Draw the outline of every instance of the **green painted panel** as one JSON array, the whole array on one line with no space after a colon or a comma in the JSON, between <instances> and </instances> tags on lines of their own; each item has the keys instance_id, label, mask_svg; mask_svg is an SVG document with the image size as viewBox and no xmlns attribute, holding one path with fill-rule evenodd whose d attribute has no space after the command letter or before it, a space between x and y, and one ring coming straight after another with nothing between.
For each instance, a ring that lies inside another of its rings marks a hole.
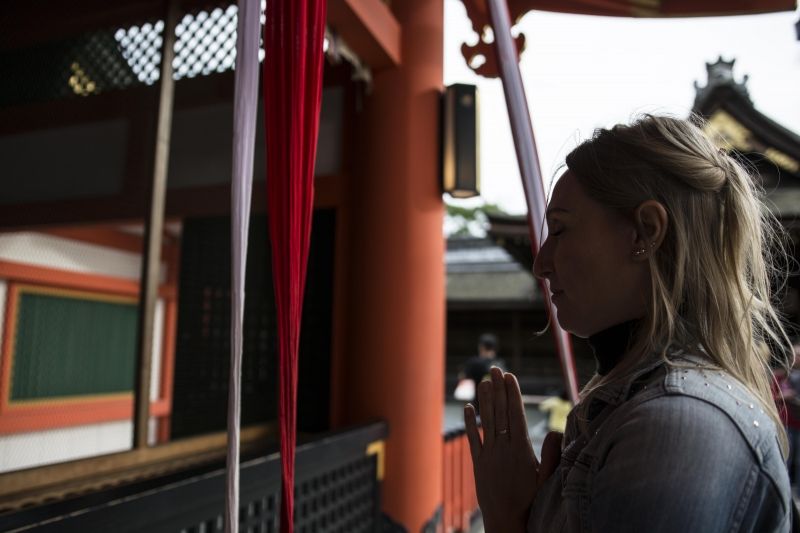
<instances>
[{"instance_id":1,"label":"green painted panel","mask_svg":"<svg viewBox=\"0 0 800 533\"><path fill-rule=\"evenodd\" d=\"M121 303L78 298L66 296L21 292L19 297L11 391L11 401L127 392L133 390L138 308L137 303Z\"/></svg>"}]
</instances>

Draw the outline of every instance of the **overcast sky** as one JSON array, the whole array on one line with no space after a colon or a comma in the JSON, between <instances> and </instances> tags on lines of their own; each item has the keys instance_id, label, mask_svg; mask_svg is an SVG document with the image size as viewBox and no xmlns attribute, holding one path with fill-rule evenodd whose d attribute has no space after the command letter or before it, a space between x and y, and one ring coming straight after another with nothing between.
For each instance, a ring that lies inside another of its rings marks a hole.
<instances>
[{"instance_id":1,"label":"overcast sky","mask_svg":"<svg viewBox=\"0 0 800 533\"><path fill-rule=\"evenodd\" d=\"M800 16L798 12L751 16L663 20L567 15L536 11L527 14L517 27L526 35L527 45L521 63L543 173L549 178L554 174L568 152L579 140L589 137L594 128L625 122L640 112L664 112L686 117L691 108L695 93L693 82L706 83L705 63L715 61L720 54L726 59L736 59L734 74L737 79L749 74L748 89L757 109L792 130L800 134L800 42L796 38L794 25ZM444 84L469 83L478 85L480 94L481 172L483 200L497 204L513 214L526 212L500 80L488 80L475 75L466 65L460 52L461 42L477 42L461 0L445 0ZM481 203L468 200L458 202L461 206Z\"/></svg>"}]
</instances>

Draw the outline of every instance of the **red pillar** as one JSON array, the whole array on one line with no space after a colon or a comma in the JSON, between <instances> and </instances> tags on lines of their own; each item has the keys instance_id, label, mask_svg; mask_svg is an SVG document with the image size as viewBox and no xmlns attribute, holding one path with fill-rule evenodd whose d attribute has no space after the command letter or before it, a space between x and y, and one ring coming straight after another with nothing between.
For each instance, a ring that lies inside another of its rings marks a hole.
<instances>
[{"instance_id":1,"label":"red pillar","mask_svg":"<svg viewBox=\"0 0 800 533\"><path fill-rule=\"evenodd\" d=\"M402 65L373 73L373 91L364 97L364 107L356 119L351 171L344 198L342 223L347 242L346 260L339 264L347 270L342 320L344 336L334 368L333 397L333 425L341 426L380 417L389 422L383 495L385 512L411 531L418 531L442 503L442 430L444 375L445 312L443 214L438 165L438 115L443 76L443 0L405 0L391 5L402 28Z\"/></svg>"}]
</instances>

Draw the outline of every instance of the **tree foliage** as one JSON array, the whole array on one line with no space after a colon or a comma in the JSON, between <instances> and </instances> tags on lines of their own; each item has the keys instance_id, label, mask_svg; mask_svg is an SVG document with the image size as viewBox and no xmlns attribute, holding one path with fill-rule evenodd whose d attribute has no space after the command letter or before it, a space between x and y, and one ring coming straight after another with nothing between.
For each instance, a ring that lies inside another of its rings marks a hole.
<instances>
[{"instance_id":1,"label":"tree foliage","mask_svg":"<svg viewBox=\"0 0 800 533\"><path fill-rule=\"evenodd\" d=\"M456 205L446 203L445 228L445 235L449 238L480 237L485 237L488 223L487 214L505 214L505 211L496 204L488 203L472 207L467 207Z\"/></svg>"}]
</instances>

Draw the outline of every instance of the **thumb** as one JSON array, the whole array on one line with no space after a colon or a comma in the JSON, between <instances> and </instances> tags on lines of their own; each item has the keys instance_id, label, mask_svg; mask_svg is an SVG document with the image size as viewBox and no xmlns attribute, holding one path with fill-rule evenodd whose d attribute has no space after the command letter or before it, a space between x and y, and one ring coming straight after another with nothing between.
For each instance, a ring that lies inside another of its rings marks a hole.
<instances>
[{"instance_id":1,"label":"thumb","mask_svg":"<svg viewBox=\"0 0 800 533\"><path fill-rule=\"evenodd\" d=\"M561 446L563 434L559 432L549 432L545 438L542 448L541 457L541 461L538 473L538 484L540 485L551 476L556 469L560 461L561 453Z\"/></svg>"}]
</instances>

